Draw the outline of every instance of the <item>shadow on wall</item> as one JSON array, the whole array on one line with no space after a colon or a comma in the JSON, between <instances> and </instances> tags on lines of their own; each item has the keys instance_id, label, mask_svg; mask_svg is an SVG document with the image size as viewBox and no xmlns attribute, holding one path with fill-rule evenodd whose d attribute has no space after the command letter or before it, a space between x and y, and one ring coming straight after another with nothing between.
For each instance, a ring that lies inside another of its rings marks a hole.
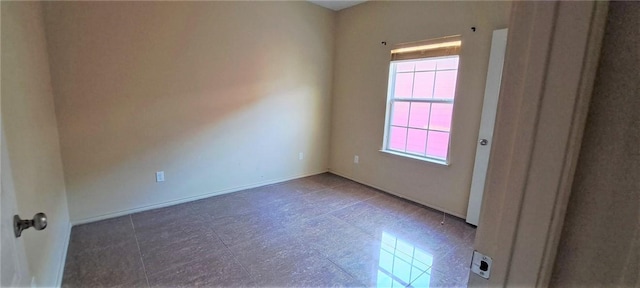
<instances>
[{"instance_id":1,"label":"shadow on wall","mask_svg":"<svg viewBox=\"0 0 640 288\"><path fill-rule=\"evenodd\" d=\"M297 161L298 151L325 155L327 147L331 60L331 38L330 13L307 3L91 3L46 3L45 15L65 171L71 202L81 197L114 202L98 194L123 189L123 196L140 205L158 201L138 191L165 188L151 187L154 170L170 170L175 180L170 189L195 189L186 193L200 194L266 179L290 177L314 170L327 169L323 161L306 161L295 167L282 161L288 154ZM184 198L185 194L164 191L167 200ZM116 209L128 209L121 200ZM299 13L307 13L309 17L298 17ZM72 209L72 219L78 216Z\"/></svg>"}]
</instances>

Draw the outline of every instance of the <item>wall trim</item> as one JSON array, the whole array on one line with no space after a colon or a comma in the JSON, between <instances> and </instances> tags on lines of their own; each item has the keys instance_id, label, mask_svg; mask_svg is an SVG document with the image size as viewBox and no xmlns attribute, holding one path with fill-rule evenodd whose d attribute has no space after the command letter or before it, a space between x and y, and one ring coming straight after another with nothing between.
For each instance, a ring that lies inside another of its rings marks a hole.
<instances>
[{"instance_id":1,"label":"wall trim","mask_svg":"<svg viewBox=\"0 0 640 288\"><path fill-rule=\"evenodd\" d=\"M312 172L290 177L279 178L272 180L265 181L223 189L199 195L182 198L149 205L142 206L130 209L127 209L91 217L74 220L71 221L71 226L73 226L95 222L131 214L175 205L199 200L215 196L231 193L262 186L269 185L292 180L324 173L331 172L326 169L324 170Z\"/></svg>"},{"instance_id":2,"label":"wall trim","mask_svg":"<svg viewBox=\"0 0 640 288\"><path fill-rule=\"evenodd\" d=\"M62 255L61 256L59 262L57 279L56 280L55 287L61 287L62 285L63 278L64 274L64 270L66 262L67 255L70 239L71 228L72 228L71 222L68 222L66 226L64 238L63 243Z\"/></svg>"},{"instance_id":3,"label":"wall trim","mask_svg":"<svg viewBox=\"0 0 640 288\"><path fill-rule=\"evenodd\" d=\"M550 282L562 231L565 221L565 217L569 203L569 198L572 191L573 182L587 119L588 112L597 72L608 13L608 2L603 1L593 4L586 46L583 58L583 65L577 90L577 97L574 108L574 112L568 138L564 161L558 185L558 192L555 200L547 237L540 267L540 271L536 285L540 287L548 287Z\"/></svg>"},{"instance_id":4,"label":"wall trim","mask_svg":"<svg viewBox=\"0 0 640 288\"><path fill-rule=\"evenodd\" d=\"M334 170L329 168L328 172L348 179L370 187L380 190L384 192L404 199L413 202L448 214L465 220L466 216L458 213L453 212L447 209L434 205L420 201L412 197L407 196L400 193L390 191L390 190L382 188L378 186L370 184L365 181L355 178Z\"/></svg>"}]
</instances>

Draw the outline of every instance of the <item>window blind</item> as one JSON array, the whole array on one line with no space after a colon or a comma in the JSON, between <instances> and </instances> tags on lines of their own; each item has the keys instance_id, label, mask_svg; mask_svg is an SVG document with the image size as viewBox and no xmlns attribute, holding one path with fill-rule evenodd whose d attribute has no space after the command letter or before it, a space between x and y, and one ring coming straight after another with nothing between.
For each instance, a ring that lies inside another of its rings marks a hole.
<instances>
[{"instance_id":1,"label":"window blind","mask_svg":"<svg viewBox=\"0 0 640 288\"><path fill-rule=\"evenodd\" d=\"M399 44L394 46L394 47L391 51L391 61L400 60L405 60L432 57L438 57L455 55L459 55L461 44L461 37L458 35L452 36L415 42Z\"/></svg>"}]
</instances>

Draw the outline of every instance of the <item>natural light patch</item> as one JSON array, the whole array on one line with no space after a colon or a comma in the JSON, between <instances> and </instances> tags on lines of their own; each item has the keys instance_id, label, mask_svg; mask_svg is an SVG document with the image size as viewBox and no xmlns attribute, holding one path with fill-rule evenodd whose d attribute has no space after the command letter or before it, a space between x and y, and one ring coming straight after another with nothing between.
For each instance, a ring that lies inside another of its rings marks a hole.
<instances>
[{"instance_id":1,"label":"natural light patch","mask_svg":"<svg viewBox=\"0 0 640 288\"><path fill-rule=\"evenodd\" d=\"M459 55L390 62L390 79L388 120L385 143L385 149L415 156L448 161L454 101L456 89L459 60Z\"/></svg>"},{"instance_id":2,"label":"natural light patch","mask_svg":"<svg viewBox=\"0 0 640 288\"><path fill-rule=\"evenodd\" d=\"M453 41L449 42L440 43L425 45L412 47L402 48L392 50L391 53L404 53L417 51L426 50L449 47L459 46L461 45L461 41Z\"/></svg>"},{"instance_id":3,"label":"natural light patch","mask_svg":"<svg viewBox=\"0 0 640 288\"><path fill-rule=\"evenodd\" d=\"M430 268L433 263L433 255L429 254L405 241L399 239L389 233L383 232L381 239L381 245L379 259L379 265L377 275L377 287L405 287L413 283L421 285L418 287L429 287L430 281Z\"/></svg>"}]
</instances>

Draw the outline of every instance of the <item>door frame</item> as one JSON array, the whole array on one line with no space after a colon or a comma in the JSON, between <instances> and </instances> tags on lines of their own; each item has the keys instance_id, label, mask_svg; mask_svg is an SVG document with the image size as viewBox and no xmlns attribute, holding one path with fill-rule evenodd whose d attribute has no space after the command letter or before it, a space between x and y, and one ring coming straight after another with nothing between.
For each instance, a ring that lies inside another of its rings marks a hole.
<instances>
[{"instance_id":1,"label":"door frame","mask_svg":"<svg viewBox=\"0 0 640 288\"><path fill-rule=\"evenodd\" d=\"M504 72L498 107L498 111L479 225L476 234L474 249L494 259L489 280L470 272L469 286L478 287L513 286L546 287L550 279L567 206L598 62L609 3L596 1L582 2L535 2L515 1L512 7Z\"/></svg>"}]
</instances>

